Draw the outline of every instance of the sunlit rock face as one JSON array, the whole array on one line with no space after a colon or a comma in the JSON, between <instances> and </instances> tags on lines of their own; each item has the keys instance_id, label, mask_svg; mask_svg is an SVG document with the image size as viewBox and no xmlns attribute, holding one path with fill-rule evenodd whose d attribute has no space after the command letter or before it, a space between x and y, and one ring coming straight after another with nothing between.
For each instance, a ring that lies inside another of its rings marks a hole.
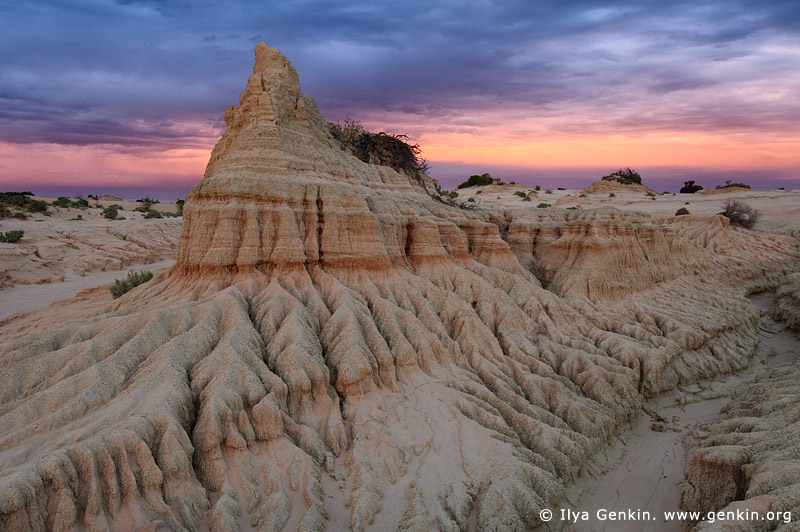
<instances>
[{"instance_id":1,"label":"sunlit rock face","mask_svg":"<svg viewBox=\"0 0 800 532\"><path fill-rule=\"evenodd\" d=\"M362 162L340 147L309 97L301 94L296 72L278 51L261 44L240 104L225 111L227 130L213 151L204 178L187 197L177 262L169 273L126 294L92 318L43 329L1 344L0 362L0 530L98 529L243 530L519 530L538 526L538 510L554 505L585 462L639 409L642 397L745 367L754 349L759 313L743 296L774 281L797 264L796 242L788 236L749 234L708 217L676 222L614 211L465 210L433 201L433 182ZM740 240L748 245L715 247L715 243Z\"/></svg>"}]
</instances>

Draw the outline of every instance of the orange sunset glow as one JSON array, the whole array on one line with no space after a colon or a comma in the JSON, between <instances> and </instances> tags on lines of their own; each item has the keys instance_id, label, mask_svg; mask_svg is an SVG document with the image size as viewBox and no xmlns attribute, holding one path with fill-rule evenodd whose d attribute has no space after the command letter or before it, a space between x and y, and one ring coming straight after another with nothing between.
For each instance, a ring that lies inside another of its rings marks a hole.
<instances>
[{"instance_id":1,"label":"orange sunset glow","mask_svg":"<svg viewBox=\"0 0 800 532\"><path fill-rule=\"evenodd\" d=\"M490 172L503 179L581 188L618 167L633 166L658 189L676 191L687 178L711 187L733 177L761 188L800 188L800 36L788 21L797 20L798 3L690 2L651 4L629 1L566 3L475 3L448 10L427 2L411 7L360 4L318 5L313 17L296 5L261 12L243 4L232 10L215 5L201 11L188 4L171 5L134 0L103 6L63 7L58 0L48 7L20 4L5 18L16 23L2 34L0 90L0 188L50 194L118 193L129 196L151 193L171 199L185 195L201 177L210 151L226 127L222 119L226 107L237 104L253 43L265 40L289 56L303 83L301 89L315 99L322 116L331 121L357 120L370 130L407 135L421 147L433 177L450 189L473 173Z\"/></svg>"}]
</instances>

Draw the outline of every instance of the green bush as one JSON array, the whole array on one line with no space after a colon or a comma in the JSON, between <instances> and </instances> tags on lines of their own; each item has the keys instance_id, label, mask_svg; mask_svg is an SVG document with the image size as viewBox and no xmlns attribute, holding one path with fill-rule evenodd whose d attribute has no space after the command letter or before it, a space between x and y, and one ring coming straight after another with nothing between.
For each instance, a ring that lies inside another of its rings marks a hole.
<instances>
[{"instance_id":1,"label":"green bush","mask_svg":"<svg viewBox=\"0 0 800 532\"><path fill-rule=\"evenodd\" d=\"M0 218L13 217L23 219L27 218L25 212L38 213L46 213L48 208L48 204L41 200L34 200L29 197L32 194L28 192L8 192L4 193L0 193ZM8 207L12 207L18 211L17 213L12 212Z\"/></svg>"},{"instance_id":2,"label":"green bush","mask_svg":"<svg viewBox=\"0 0 800 532\"><path fill-rule=\"evenodd\" d=\"M158 211L152 210L150 210L145 213L144 218L145 219L158 219L163 218L162 214Z\"/></svg>"},{"instance_id":3,"label":"green bush","mask_svg":"<svg viewBox=\"0 0 800 532\"><path fill-rule=\"evenodd\" d=\"M528 201L528 202L532 201L532 198L529 196L527 196L523 198L523 201Z\"/></svg>"},{"instance_id":4,"label":"green bush","mask_svg":"<svg viewBox=\"0 0 800 532\"><path fill-rule=\"evenodd\" d=\"M466 200L469 202L474 202L476 201L474 197L471 197Z\"/></svg>"},{"instance_id":5,"label":"green bush","mask_svg":"<svg viewBox=\"0 0 800 532\"><path fill-rule=\"evenodd\" d=\"M551 205L547 203L541 203L537 205L537 208L546 208L551 207Z\"/></svg>"},{"instance_id":6,"label":"green bush","mask_svg":"<svg viewBox=\"0 0 800 532\"><path fill-rule=\"evenodd\" d=\"M522 198L528 197L527 196L527 194L523 191L516 191L514 194Z\"/></svg>"},{"instance_id":7,"label":"green bush","mask_svg":"<svg viewBox=\"0 0 800 532\"><path fill-rule=\"evenodd\" d=\"M547 190L545 190L545 194L553 194L553 191L549 189Z\"/></svg>"},{"instance_id":8,"label":"green bush","mask_svg":"<svg viewBox=\"0 0 800 532\"><path fill-rule=\"evenodd\" d=\"M537 185L533 188L537 191L540 191L541 189L542 188L538 185Z\"/></svg>"},{"instance_id":9,"label":"green bush","mask_svg":"<svg viewBox=\"0 0 800 532\"><path fill-rule=\"evenodd\" d=\"M80 198L74 201L66 197L58 197L52 204L53 206L63 208L75 208L84 209L89 208L89 203L86 199Z\"/></svg>"},{"instance_id":10,"label":"green bush","mask_svg":"<svg viewBox=\"0 0 800 532\"><path fill-rule=\"evenodd\" d=\"M54 201L53 201L52 205L56 207L66 208L70 208L72 205L72 201L68 199L70 198L64 197L59 197Z\"/></svg>"},{"instance_id":11,"label":"green bush","mask_svg":"<svg viewBox=\"0 0 800 532\"><path fill-rule=\"evenodd\" d=\"M7 243L15 243L21 239L25 232L21 230L12 230L5 233L0 232L0 242Z\"/></svg>"},{"instance_id":12,"label":"green bush","mask_svg":"<svg viewBox=\"0 0 800 532\"><path fill-rule=\"evenodd\" d=\"M102 211L102 215L106 218L112 220L116 220L118 216L118 209L113 205L106 208Z\"/></svg>"},{"instance_id":13,"label":"green bush","mask_svg":"<svg viewBox=\"0 0 800 532\"><path fill-rule=\"evenodd\" d=\"M612 193L609 194L609 197L616 197L616 194L612 192Z\"/></svg>"},{"instance_id":14,"label":"green bush","mask_svg":"<svg viewBox=\"0 0 800 532\"><path fill-rule=\"evenodd\" d=\"M116 279L110 289L112 296L115 299L126 293L135 287L147 282L153 278L153 274L149 271L143 270L137 272L133 271L129 272L126 279L122 280Z\"/></svg>"},{"instance_id":15,"label":"green bush","mask_svg":"<svg viewBox=\"0 0 800 532\"><path fill-rule=\"evenodd\" d=\"M185 200L179 199L180 200L176 200L177 212L177 216L183 216L183 210L185 202ZM438 185L437 183L437 187L438 189Z\"/></svg>"},{"instance_id":16,"label":"green bush","mask_svg":"<svg viewBox=\"0 0 800 532\"><path fill-rule=\"evenodd\" d=\"M654 192L650 191L648 191L645 195L645 196L650 197L654 197L657 195Z\"/></svg>"},{"instance_id":17,"label":"green bush","mask_svg":"<svg viewBox=\"0 0 800 532\"><path fill-rule=\"evenodd\" d=\"M495 181L489 173L485 173L480 175L473 175L469 177L466 181L462 183L457 186L458 189L466 188L474 186L482 186L491 184Z\"/></svg>"},{"instance_id":18,"label":"green bush","mask_svg":"<svg viewBox=\"0 0 800 532\"><path fill-rule=\"evenodd\" d=\"M675 214L676 216L687 215L691 213L687 210L687 209L682 207L683 208L678 209Z\"/></svg>"}]
</instances>

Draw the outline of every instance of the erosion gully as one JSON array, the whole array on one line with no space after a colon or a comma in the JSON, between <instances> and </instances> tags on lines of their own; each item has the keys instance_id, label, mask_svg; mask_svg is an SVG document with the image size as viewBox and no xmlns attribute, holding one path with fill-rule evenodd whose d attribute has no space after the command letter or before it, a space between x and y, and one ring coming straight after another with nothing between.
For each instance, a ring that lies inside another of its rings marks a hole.
<instances>
[{"instance_id":1,"label":"erosion gully","mask_svg":"<svg viewBox=\"0 0 800 532\"><path fill-rule=\"evenodd\" d=\"M553 518L543 529L573 532L682 531L688 530L687 524L677 520L664 521L664 512L679 510L682 483L693 443L704 436L701 426L719 416L734 390L764 371L795 360L800 353L800 335L771 319L767 313L773 303L773 293L763 292L751 296L751 301L763 311L759 326L759 347L748 370L723 379L678 389L671 393L648 401L644 406L645 411L633 425L631 430L619 435L607 450L585 467L580 479L567 492L566 500L553 510ZM597 518L598 510L623 512L634 511L649 512L656 520L634 521L602 521ZM568 508L573 514L565 514Z\"/></svg>"}]
</instances>

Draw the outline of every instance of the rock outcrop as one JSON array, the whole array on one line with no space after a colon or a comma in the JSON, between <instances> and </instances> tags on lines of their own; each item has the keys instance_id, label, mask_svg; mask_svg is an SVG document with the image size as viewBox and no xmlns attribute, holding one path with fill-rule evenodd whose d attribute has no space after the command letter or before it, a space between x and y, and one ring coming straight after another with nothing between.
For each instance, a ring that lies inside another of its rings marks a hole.
<instances>
[{"instance_id":1,"label":"rock outcrop","mask_svg":"<svg viewBox=\"0 0 800 532\"><path fill-rule=\"evenodd\" d=\"M785 322L788 326L796 330L800 330L800 272L788 274L781 279L776 290L775 295L774 307L772 311L773 317L779 321Z\"/></svg>"},{"instance_id":2,"label":"rock outcrop","mask_svg":"<svg viewBox=\"0 0 800 532\"><path fill-rule=\"evenodd\" d=\"M43 329L2 344L0 352L0 486L0 529L13 531L54 529L287 530L522 530L539 524L538 510L553 505L592 454L638 412L642 397L745 367L754 349L759 312L743 296L799 264L795 240L785 235L749 236L772 241L753 251L744 245L730 256L713 243L740 238L742 233L712 217L679 223L605 209L596 211L464 210L433 201L429 179L362 162L342 148L299 85L295 70L277 50L258 44L255 65L239 104L224 113L228 129L213 151L204 178L187 197L177 262L169 273L126 294L91 319Z\"/></svg>"},{"instance_id":3,"label":"rock outcrop","mask_svg":"<svg viewBox=\"0 0 800 532\"><path fill-rule=\"evenodd\" d=\"M654 191L643 185L635 183L626 184L613 180L600 179L582 191L583 194L607 194L623 192L639 192L643 194Z\"/></svg>"},{"instance_id":4,"label":"rock outcrop","mask_svg":"<svg viewBox=\"0 0 800 532\"><path fill-rule=\"evenodd\" d=\"M758 377L755 382L741 389L724 411L723 419L712 424L708 429L709 435L693 455L683 491L681 504L686 510L701 511L705 515L709 512L721 512L724 517L713 522L702 523L699 529L705 531L784 531L797 530L796 517L800 502L800 459L796 448L800 437L799 407L796 400L800 378L800 361L781 366ZM758 514L758 518L736 519L737 510L740 516Z\"/></svg>"}]
</instances>

